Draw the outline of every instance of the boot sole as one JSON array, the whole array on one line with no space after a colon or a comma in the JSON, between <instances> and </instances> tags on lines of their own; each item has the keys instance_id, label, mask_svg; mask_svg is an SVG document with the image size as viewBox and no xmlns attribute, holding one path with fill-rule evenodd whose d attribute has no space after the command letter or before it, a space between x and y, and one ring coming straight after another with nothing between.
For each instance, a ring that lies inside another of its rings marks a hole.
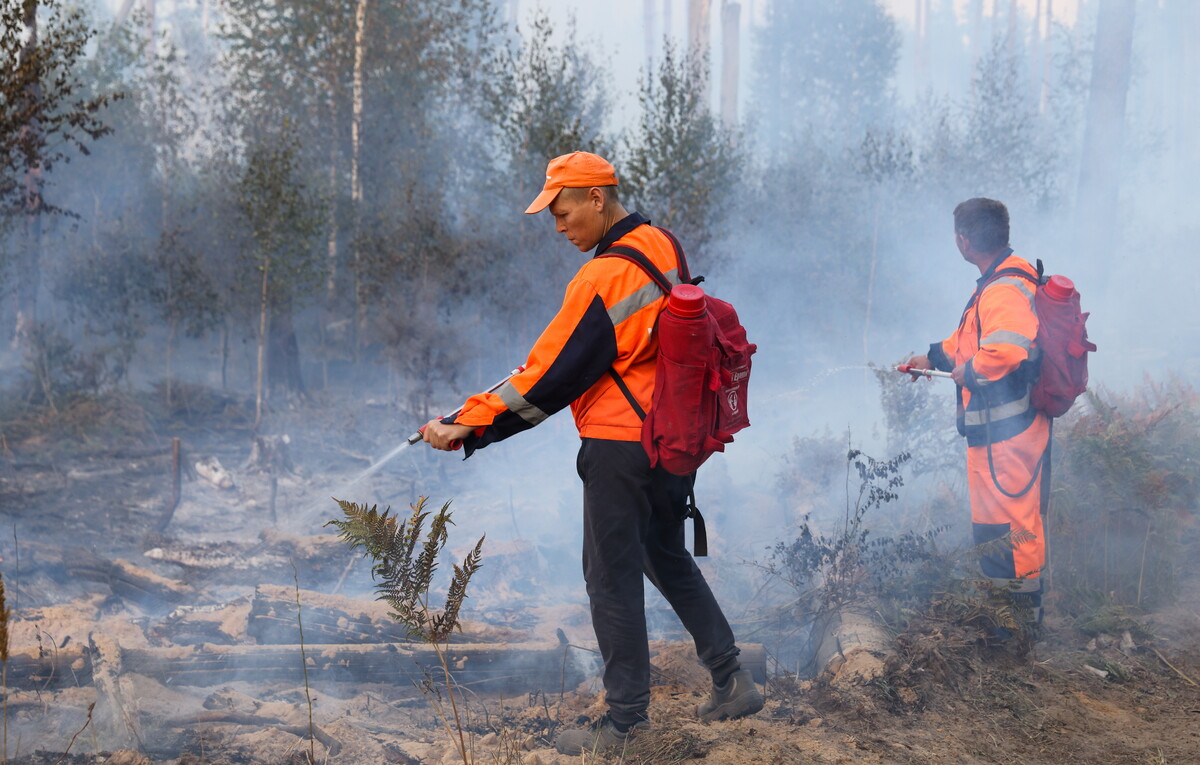
<instances>
[{"instance_id":1,"label":"boot sole","mask_svg":"<svg viewBox=\"0 0 1200 765\"><path fill-rule=\"evenodd\" d=\"M709 722L728 719L737 719L754 714L762 709L765 703L762 694L756 691L741 696L718 706L706 714L699 714L700 721Z\"/></svg>"}]
</instances>

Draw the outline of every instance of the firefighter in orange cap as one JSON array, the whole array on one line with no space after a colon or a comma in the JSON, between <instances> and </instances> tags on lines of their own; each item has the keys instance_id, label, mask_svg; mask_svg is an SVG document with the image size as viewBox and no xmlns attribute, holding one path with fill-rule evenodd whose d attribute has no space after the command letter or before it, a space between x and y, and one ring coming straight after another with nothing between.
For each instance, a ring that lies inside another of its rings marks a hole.
<instances>
[{"instance_id":1,"label":"firefighter in orange cap","mask_svg":"<svg viewBox=\"0 0 1200 765\"><path fill-rule=\"evenodd\" d=\"M568 285L562 307L533 346L524 369L494 392L471 397L456 416L427 423L423 437L436 449L452 449L460 440L468 453L532 427L569 404L582 439L576 466L584 484L583 565L593 624L604 665L607 714L588 727L562 731L555 746L563 755L621 750L632 736L649 728L650 664L644 601L644 576L662 593L693 638L699 657L713 675L712 693L696 710L703 721L741 717L760 711L764 701L748 669L741 668L733 632L685 544L683 522L692 480L652 467L640 441L643 413L649 410L654 385L658 342L655 325L667 299L641 267L621 257L597 257L615 247L636 249L673 283L678 285L682 251L674 237L638 213L627 213L617 194L618 180L611 164L595 154L576 152L550 160L543 189L526 211L530 215L549 208L557 230L581 252L595 251Z\"/></svg>"},{"instance_id":2,"label":"firefighter in orange cap","mask_svg":"<svg viewBox=\"0 0 1200 765\"><path fill-rule=\"evenodd\" d=\"M1038 280L1037 270L1009 247L1009 214L1002 202L977 197L959 204L954 211L955 242L963 258L982 273L955 332L943 341L931 344L928 354L908 361L915 368L951 372L958 387L957 426L967 440L967 473L975 544L988 544L981 561L982 572L994 585L1009 589L1017 600L1028 605L1034 624L1040 624L1042 617L1043 574L1046 566L1046 544L1043 515L1048 478L1049 418L1031 406L1030 391L1036 381L1038 353L1034 340L1039 326L1033 298Z\"/></svg>"}]
</instances>

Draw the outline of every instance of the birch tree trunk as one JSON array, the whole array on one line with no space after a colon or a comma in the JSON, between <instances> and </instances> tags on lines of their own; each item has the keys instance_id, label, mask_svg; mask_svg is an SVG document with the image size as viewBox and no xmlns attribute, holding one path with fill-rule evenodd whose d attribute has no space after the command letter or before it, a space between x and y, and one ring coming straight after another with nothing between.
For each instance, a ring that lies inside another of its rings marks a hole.
<instances>
[{"instance_id":1,"label":"birch tree trunk","mask_svg":"<svg viewBox=\"0 0 1200 765\"><path fill-rule=\"evenodd\" d=\"M644 40L645 46L645 64L647 75L653 72L655 67L656 52L660 37L657 33L656 26L656 0L644 0L643 13Z\"/></svg>"},{"instance_id":2,"label":"birch tree trunk","mask_svg":"<svg viewBox=\"0 0 1200 765\"><path fill-rule=\"evenodd\" d=\"M152 62L155 54L156 9L155 0L145 0L147 44L147 56Z\"/></svg>"},{"instance_id":3,"label":"birch tree trunk","mask_svg":"<svg viewBox=\"0 0 1200 765\"><path fill-rule=\"evenodd\" d=\"M709 63L710 19L711 0L689 0L688 27L689 53L705 63ZM700 86L704 95L703 103L710 109L709 83L706 76L701 82Z\"/></svg>"},{"instance_id":4,"label":"birch tree trunk","mask_svg":"<svg viewBox=\"0 0 1200 765\"><path fill-rule=\"evenodd\" d=\"M1040 52L1042 41L1041 25L1043 4L1042 0L1037 0L1033 22L1030 47L1031 52L1030 79L1032 86L1032 97L1035 103L1039 104L1040 111L1040 84L1041 78L1039 68L1042 62Z\"/></svg>"},{"instance_id":5,"label":"birch tree trunk","mask_svg":"<svg viewBox=\"0 0 1200 765\"><path fill-rule=\"evenodd\" d=\"M1048 101L1053 61L1052 56L1053 24L1054 20L1053 9L1053 0L1046 0L1045 36L1042 48L1041 86L1040 94L1039 111L1044 112Z\"/></svg>"},{"instance_id":6,"label":"birch tree trunk","mask_svg":"<svg viewBox=\"0 0 1200 765\"><path fill-rule=\"evenodd\" d=\"M1117 253L1121 250L1116 246L1121 163L1124 146L1125 110L1131 74L1132 40L1136 0L1101 0L1099 10L1076 208L1076 229L1085 253Z\"/></svg>"},{"instance_id":7,"label":"birch tree trunk","mask_svg":"<svg viewBox=\"0 0 1200 765\"><path fill-rule=\"evenodd\" d=\"M351 245L355 270L355 353L357 357L365 327L365 309L362 282L362 254L359 239L362 214L363 189L360 166L361 158L361 135L363 119L363 76L365 25L368 0L358 0L355 21L355 40L352 103L351 148L351 192L354 226Z\"/></svg>"},{"instance_id":8,"label":"birch tree trunk","mask_svg":"<svg viewBox=\"0 0 1200 765\"><path fill-rule=\"evenodd\" d=\"M723 122L728 129L734 127L738 121L738 98L740 70L740 23L741 7L739 3L725 0L722 10L722 52L721 113Z\"/></svg>"},{"instance_id":9,"label":"birch tree trunk","mask_svg":"<svg viewBox=\"0 0 1200 765\"><path fill-rule=\"evenodd\" d=\"M983 48L982 35L983 13L984 0L971 0L969 13L971 26L971 39L972 73L982 53Z\"/></svg>"},{"instance_id":10,"label":"birch tree trunk","mask_svg":"<svg viewBox=\"0 0 1200 765\"><path fill-rule=\"evenodd\" d=\"M924 42L924 21L923 16L924 4L923 0L914 0L914 69L915 81L918 92L925 81Z\"/></svg>"},{"instance_id":11,"label":"birch tree trunk","mask_svg":"<svg viewBox=\"0 0 1200 765\"><path fill-rule=\"evenodd\" d=\"M40 136L40 122L36 119L21 127L22 152L25 165L25 191L22 250L18 259L17 280L17 309L13 342L15 348L28 348L37 319L37 305L41 282L42 212L42 171L39 142ZM23 0L24 22L28 35L19 57L19 66L23 69L32 65L31 59L38 45L37 0ZM26 89L25 96L30 104L37 104L43 98L40 83L33 80Z\"/></svg>"},{"instance_id":12,"label":"birch tree trunk","mask_svg":"<svg viewBox=\"0 0 1200 765\"><path fill-rule=\"evenodd\" d=\"M336 289L338 269L338 237L337 192L339 163L338 159L339 155L337 138L338 112L335 94L331 93L329 106L330 114L330 146L328 172L330 203L328 207L328 222L326 272L326 285L323 317L320 323L320 338L322 354L322 388L328 388L328 372L330 349L327 333L329 324L333 321L336 307Z\"/></svg>"}]
</instances>

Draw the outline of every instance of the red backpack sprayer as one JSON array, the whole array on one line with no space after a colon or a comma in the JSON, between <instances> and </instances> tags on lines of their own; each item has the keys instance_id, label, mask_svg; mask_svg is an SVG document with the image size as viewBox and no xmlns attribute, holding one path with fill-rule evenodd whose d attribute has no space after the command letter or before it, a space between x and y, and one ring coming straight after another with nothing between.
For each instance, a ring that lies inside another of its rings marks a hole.
<instances>
[{"instance_id":1,"label":"red backpack sprayer","mask_svg":"<svg viewBox=\"0 0 1200 765\"><path fill-rule=\"evenodd\" d=\"M1014 494L1002 487L996 475L990 439L988 445L988 461L993 481L1003 495L1014 498L1022 496L1033 486L1041 470L1048 471L1053 435L1053 419L1066 413L1079 395L1086 390L1088 380L1087 353L1096 351L1096 346L1087 339L1086 322L1089 314L1081 311L1079 294L1072 280L1062 275L1044 276L1042 262L1037 260L1037 280L1022 269L1003 269L993 274L992 280L1011 275L1035 281L1034 306L1039 321L1035 344L1039 353L1035 362L1036 378L1030 391L1030 402L1033 408L1043 412L1050 420L1050 440L1039 464L1040 468L1024 489ZM897 365L897 371L912 375L914 381L918 376L953 378L951 373L939 370L914 368L911 364ZM976 297L987 287L985 283L979 287Z\"/></svg>"}]
</instances>

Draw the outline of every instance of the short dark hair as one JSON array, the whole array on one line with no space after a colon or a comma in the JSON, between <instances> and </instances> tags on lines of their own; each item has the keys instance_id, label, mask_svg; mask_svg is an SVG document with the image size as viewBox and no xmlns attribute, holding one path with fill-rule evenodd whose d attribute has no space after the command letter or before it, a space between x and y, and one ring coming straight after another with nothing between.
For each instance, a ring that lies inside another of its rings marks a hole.
<instances>
[{"instance_id":1,"label":"short dark hair","mask_svg":"<svg viewBox=\"0 0 1200 765\"><path fill-rule=\"evenodd\" d=\"M604 195L605 200L605 204L609 204L620 203L618 191L618 187L614 185L591 187L566 187L562 190L571 195L571 199L580 199L584 197L591 188L599 188Z\"/></svg>"},{"instance_id":2,"label":"short dark hair","mask_svg":"<svg viewBox=\"0 0 1200 765\"><path fill-rule=\"evenodd\" d=\"M1004 204L996 200L985 198L973 198L959 204L953 211L955 232L969 240L973 249L986 253L1006 247L1009 243L1010 229L1009 214Z\"/></svg>"}]
</instances>

